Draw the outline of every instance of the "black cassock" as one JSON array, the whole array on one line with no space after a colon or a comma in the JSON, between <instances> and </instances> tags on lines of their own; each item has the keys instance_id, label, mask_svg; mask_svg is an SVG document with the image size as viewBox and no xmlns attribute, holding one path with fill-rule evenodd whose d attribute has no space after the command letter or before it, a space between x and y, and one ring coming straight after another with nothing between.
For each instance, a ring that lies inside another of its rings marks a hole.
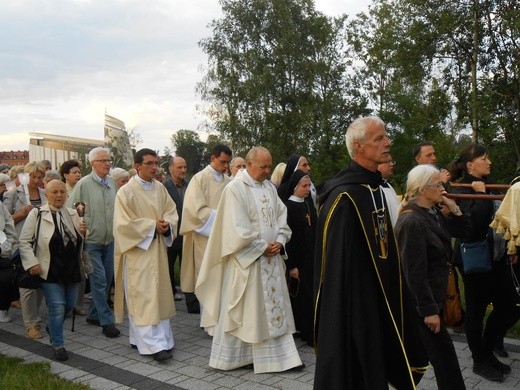
<instances>
[{"instance_id":1,"label":"black cassock","mask_svg":"<svg viewBox=\"0 0 520 390\"><path fill-rule=\"evenodd\" d=\"M314 389L387 389L389 384L398 389L413 389L428 365L427 356L421 341L415 317L415 309L404 279L391 223L379 186L382 182L380 173L368 171L353 161L350 166L338 173L335 178L325 184L320 200L321 205L317 229L314 288L316 296L315 318L316 364Z\"/></svg>"},{"instance_id":2,"label":"black cassock","mask_svg":"<svg viewBox=\"0 0 520 390\"><path fill-rule=\"evenodd\" d=\"M314 311L313 300L314 257L316 221L317 217L315 208L308 196L303 202L298 202L290 199L286 201L287 211L287 222L292 232L291 239L285 246L288 257L286 262L288 273L291 268L298 268L300 281L292 280L288 275L289 285L289 291L291 295L291 301L296 327L300 334L301 339L311 345L313 345L313 315Z\"/></svg>"}]
</instances>

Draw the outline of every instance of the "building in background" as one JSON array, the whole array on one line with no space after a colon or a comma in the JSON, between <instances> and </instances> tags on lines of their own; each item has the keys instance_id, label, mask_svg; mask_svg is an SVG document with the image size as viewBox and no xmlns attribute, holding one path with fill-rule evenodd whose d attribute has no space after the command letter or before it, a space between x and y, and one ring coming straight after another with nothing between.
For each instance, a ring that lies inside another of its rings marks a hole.
<instances>
[{"instance_id":1,"label":"building in background","mask_svg":"<svg viewBox=\"0 0 520 390\"><path fill-rule=\"evenodd\" d=\"M29 151L29 161L36 161L47 160L51 161L53 169L58 169L65 160L76 159L82 163L84 168L88 159L88 152L92 149L99 146L104 147L105 145L104 141L82 138L35 132L30 132Z\"/></svg>"},{"instance_id":2,"label":"building in background","mask_svg":"<svg viewBox=\"0 0 520 390\"><path fill-rule=\"evenodd\" d=\"M23 151L17 150L19 151L4 151L0 152L0 164L6 164L12 167L16 165L25 165L30 162L29 157L29 151L25 150Z\"/></svg>"},{"instance_id":3,"label":"building in background","mask_svg":"<svg viewBox=\"0 0 520 390\"><path fill-rule=\"evenodd\" d=\"M127 169L133 166L133 155L127 131L124 122L112 116L105 114L105 120L104 133L106 146L110 149L114 167L121 167Z\"/></svg>"},{"instance_id":4,"label":"building in background","mask_svg":"<svg viewBox=\"0 0 520 390\"><path fill-rule=\"evenodd\" d=\"M10 166L17 165L24 165L30 162L36 161L47 160L51 161L53 169L58 169L65 160L76 159L82 164L84 170L88 165L88 152L95 147L106 147L110 149L113 161L113 167L120 167L128 169L133 165L133 156L128 134L124 122L112 116L105 114L104 131L104 140L99 140L35 132L29 132L29 151L6 151L0 152L0 163L4 163Z\"/></svg>"}]
</instances>

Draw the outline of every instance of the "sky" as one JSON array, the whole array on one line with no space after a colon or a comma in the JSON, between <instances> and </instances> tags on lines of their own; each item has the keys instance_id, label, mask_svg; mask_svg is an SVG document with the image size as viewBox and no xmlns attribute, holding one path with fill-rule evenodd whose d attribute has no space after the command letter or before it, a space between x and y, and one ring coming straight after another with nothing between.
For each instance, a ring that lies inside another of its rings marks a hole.
<instances>
[{"instance_id":1,"label":"sky","mask_svg":"<svg viewBox=\"0 0 520 390\"><path fill-rule=\"evenodd\" d=\"M178 129L200 130L205 118L196 110L200 103L195 90L196 85L202 78L207 59L197 43L212 32L207 26L212 20L221 16L219 0L1 0L0 5L0 127L0 151L28 150L29 132L39 132L103 140L104 112L125 122L127 129L137 128L143 141L139 146L161 151L170 146L170 136ZM370 0L315 0L316 9L330 16L336 16L343 13L353 15L366 10ZM201 138L205 139L206 132L201 131Z\"/></svg>"}]
</instances>

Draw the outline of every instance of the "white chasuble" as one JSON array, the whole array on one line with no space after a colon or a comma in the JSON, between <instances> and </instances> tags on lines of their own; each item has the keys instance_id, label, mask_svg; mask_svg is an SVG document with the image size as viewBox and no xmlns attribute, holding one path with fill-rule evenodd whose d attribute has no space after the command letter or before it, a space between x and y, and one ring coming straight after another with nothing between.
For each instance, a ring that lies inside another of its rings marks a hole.
<instances>
[{"instance_id":1,"label":"white chasuble","mask_svg":"<svg viewBox=\"0 0 520 390\"><path fill-rule=\"evenodd\" d=\"M263 289L269 335L274 338L288 333L285 309L285 304L282 292L283 286L285 279L282 268L279 263L281 259L262 256L260 258L261 278ZM266 188L251 187L258 211L261 232L261 236L267 243L271 243L275 241L279 230L275 213L275 206L269 192Z\"/></svg>"}]
</instances>

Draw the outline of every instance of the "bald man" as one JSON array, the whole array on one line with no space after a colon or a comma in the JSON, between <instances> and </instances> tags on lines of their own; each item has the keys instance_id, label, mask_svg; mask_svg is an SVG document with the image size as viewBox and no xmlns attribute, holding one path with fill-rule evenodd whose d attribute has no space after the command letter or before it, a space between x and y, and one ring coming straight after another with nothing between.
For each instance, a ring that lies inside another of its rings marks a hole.
<instances>
[{"instance_id":1,"label":"bald man","mask_svg":"<svg viewBox=\"0 0 520 390\"><path fill-rule=\"evenodd\" d=\"M271 173L272 158L270 152L262 147L254 147L246 157L247 168L224 189L203 260L196 287L196 294L203 306L201 324L213 338L209 366L221 370L229 370L253 364L254 373L277 372L304 368L292 337L295 327L285 275L285 264L280 252L292 233L287 224L287 212L273 184L267 179Z\"/></svg>"}]
</instances>

